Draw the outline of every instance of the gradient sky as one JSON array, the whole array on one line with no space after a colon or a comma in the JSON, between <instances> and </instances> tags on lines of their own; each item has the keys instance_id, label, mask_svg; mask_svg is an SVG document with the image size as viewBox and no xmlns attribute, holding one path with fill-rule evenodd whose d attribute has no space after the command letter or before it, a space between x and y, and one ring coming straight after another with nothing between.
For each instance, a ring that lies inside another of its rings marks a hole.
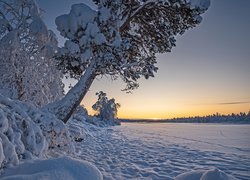
<instances>
[{"instance_id":1,"label":"gradient sky","mask_svg":"<svg viewBox=\"0 0 250 180\"><path fill-rule=\"evenodd\" d=\"M225 114L231 113L246 112L250 111L250 9L250 0L211 0L211 5L208 11L204 14L202 23L195 28L188 31L181 36L177 38L177 47L174 48L171 53L163 54L157 56L159 70L155 77L148 80L140 80L140 87L131 94L127 94L121 91L126 85L120 81L112 81L106 78L96 79L82 103L86 106L90 114L94 113L92 112L91 107L97 99L95 93L101 90L107 93L110 98L113 97L122 105L118 113L118 117L123 118L166 118L212 114L217 112ZM63 40L56 29L54 21L57 16L69 12L71 4L82 2L89 2L89 0L38 0L40 7L45 11L44 15L44 19L49 29L52 29L57 35L61 44Z\"/></svg>"}]
</instances>

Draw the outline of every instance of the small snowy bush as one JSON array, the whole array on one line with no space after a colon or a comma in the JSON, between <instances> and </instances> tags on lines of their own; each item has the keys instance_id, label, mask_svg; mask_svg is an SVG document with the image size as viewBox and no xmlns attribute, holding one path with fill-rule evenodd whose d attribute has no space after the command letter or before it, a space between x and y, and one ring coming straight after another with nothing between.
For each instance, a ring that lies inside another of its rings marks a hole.
<instances>
[{"instance_id":1,"label":"small snowy bush","mask_svg":"<svg viewBox=\"0 0 250 180\"><path fill-rule=\"evenodd\" d=\"M54 149L60 150L64 152L72 152L73 148L69 134L66 127L63 122L55 118L55 116L46 112L44 112L27 103L12 100L0 94L0 170L6 167L13 165L17 165L21 160L37 158L44 158L48 156L52 153Z\"/></svg>"},{"instance_id":2,"label":"small snowy bush","mask_svg":"<svg viewBox=\"0 0 250 180\"><path fill-rule=\"evenodd\" d=\"M96 103L92 106L93 110L97 111L96 117L101 120L104 121L109 122L107 123L111 125L120 124L120 122L116 119L117 115L118 108L120 107L120 104L115 102L115 100L114 98L110 99L108 99L106 93L105 93L101 91L95 94L98 95L98 99Z\"/></svg>"}]
</instances>

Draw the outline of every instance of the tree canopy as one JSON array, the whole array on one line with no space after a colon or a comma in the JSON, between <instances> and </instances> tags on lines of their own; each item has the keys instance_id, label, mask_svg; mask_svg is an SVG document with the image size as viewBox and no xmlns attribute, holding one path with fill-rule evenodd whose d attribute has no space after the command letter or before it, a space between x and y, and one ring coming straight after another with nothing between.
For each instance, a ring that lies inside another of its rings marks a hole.
<instances>
[{"instance_id":1,"label":"tree canopy","mask_svg":"<svg viewBox=\"0 0 250 180\"><path fill-rule=\"evenodd\" d=\"M158 68L156 66L156 54L161 53L170 52L176 41L175 38L177 34L182 34L188 29L194 27L201 22L201 14L205 12L209 5L209 1L173 0L119 0L115 1L109 0L93 0L97 6L96 11L84 4L76 4L72 6L70 13L57 17L56 22L58 30L61 32L61 35L68 39L56 58L59 60L59 66L64 72L75 78L79 78L89 65L91 61L95 61L95 74L98 75L108 74L115 78L119 77L124 80L127 84L126 90L130 90L138 87L137 80L141 77L149 78L153 77Z\"/></svg>"}]
</instances>

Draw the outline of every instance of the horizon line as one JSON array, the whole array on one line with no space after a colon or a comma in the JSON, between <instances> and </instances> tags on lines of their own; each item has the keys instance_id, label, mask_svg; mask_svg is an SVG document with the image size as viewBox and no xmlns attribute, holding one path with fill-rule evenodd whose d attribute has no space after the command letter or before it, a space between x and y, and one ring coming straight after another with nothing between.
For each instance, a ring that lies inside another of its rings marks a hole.
<instances>
[{"instance_id":1,"label":"horizon line","mask_svg":"<svg viewBox=\"0 0 250 180\"><path fill-rule=\"evenodd\" d=\"M122 119L137 120L156 120L154 121L161 120L168 120L178 118L187 118L200 117L204 117L216 115L218 114L220 116L229 116L233 114L238 115L242 114L240 113L244 113L246 114L250 113L250 108L249 110L245 112L243 111L244 112L234 113L223 113L217 112L210 114L204 115L200 115L186 116L182 116L169 118L165 117L167 118L131 118L117 117L117 119Z\"/></svg>"}]
</instances>

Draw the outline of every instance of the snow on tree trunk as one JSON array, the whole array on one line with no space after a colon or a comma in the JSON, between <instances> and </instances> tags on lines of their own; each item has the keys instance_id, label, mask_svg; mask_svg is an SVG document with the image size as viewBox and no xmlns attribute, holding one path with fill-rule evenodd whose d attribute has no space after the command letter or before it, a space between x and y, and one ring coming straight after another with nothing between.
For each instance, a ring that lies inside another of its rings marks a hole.
<instances>
[{"instance_id":1,"label":"snow on tree trunk","mask_svg":"<svg viewBox=\"0 0 250 180\"><path fill-rule=\"evenodd\" d=\"M79 105L82 100L88 91L96 76L95 70L94 65L95 67L95 62L93 61L82 76L75 86L71 89L69 91L65 96L64 98L53 103L48 104L44 109L45 109L54 114L57 118L62 120L65 124L69 119L70 117Z\"/></svg>"}]
</instances>

